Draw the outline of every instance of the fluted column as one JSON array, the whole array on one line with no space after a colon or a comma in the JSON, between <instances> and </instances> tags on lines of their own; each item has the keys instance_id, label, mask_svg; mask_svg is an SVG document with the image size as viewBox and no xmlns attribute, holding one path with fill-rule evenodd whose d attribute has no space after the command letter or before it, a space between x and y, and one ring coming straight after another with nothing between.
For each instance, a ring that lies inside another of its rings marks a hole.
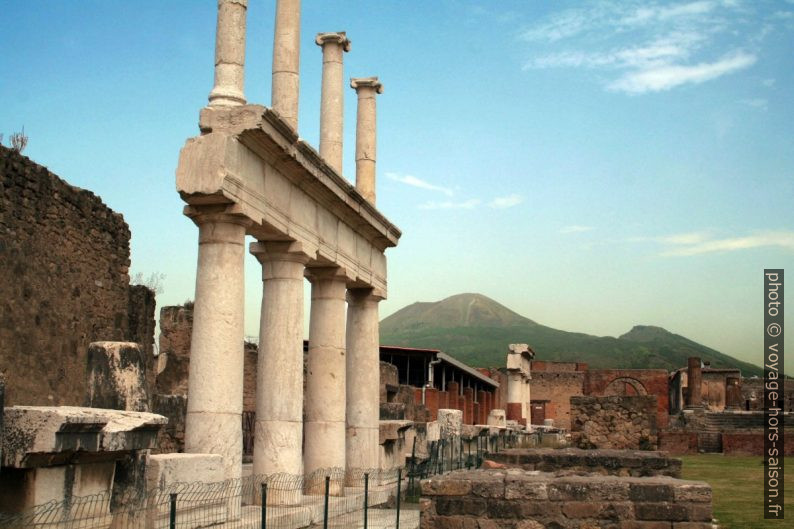
<instances>
[{"instance_id":1,"label":"fluted column","mask_svg":"<svg viewBox=\"0 0 794 529\"><path fill-rule=\"evenodd\" d=\"M348 304L346 334L347 355L346 370L346 463L348 469L372 469L378 467L379 453L379 332L378 303L384 298L373 293L373 289L349 289L347 295Z\"/></svg>"},{"instance_id":2,"label":"fluted column","mask_svg":"<svg viewBox=\"0 0 794 529\"><path fill-rule=\"evenodd\" d=\"M356 187L365 199L374 205L376 200L376 95L383 93L383 87L376 76L366 78L352 78L350 85L356 92L358 97L356 139Z\"/></svg>"},{"instance_id":3,"label":"fluted column","mask_svg":"<svg viewBox=\"0 0 794 529\"><path fill-rule=\"evenodd\" d=\"M215 69L214 86L209 96L209 106L227 106L242 105L246 103L244 92L244 71L246 28L246 14L248 0L218 0L218 12L216 34Z\"/></svg>"},{"instance_id":4,"label":"fluted column","mask_svg":"<svg viewBox=\"0 0 794 529\"><path fill-rule=\"evenodd\" d=\"M323 59L321 95L320 153L324 159L337 173L342 174L343 149L342 145L343 141L344 94L343 89L343 54L350 50L351 43L344 31L335 33L319 33L316 38L316 44L322 47Z\"/></svg>"},{"instance_id":5,"label":"fluted column","mask_svg":"<svg viewBox=\"0 0 794 529\"><path fill-rule=\"evenodd\" d=\"M346 279L340 275L338 268L308 268L306 275L312 284L307 379L306 383L304 468L307 475L319 469L330 468L345 468L346 357L345 344L345 319ZM344 481L332 480L330 493L341 496L344 492ZM309 494L319 492L314 490L308 490Z\"/></svg>"},{"instance_id":6,"label":"fluted column","mask_svg":"<svg viewBox=\"0 0 794 529\"><path fill-rule=\"evenodd\" d=\"M275 28L273 55L271 105L292 128L297 131L298 121L299 90L300 38L300 16L301 4L300 0L278 0L276 5Z\"/></svg>"},{"instance_id":7,"label":"fluted column","mask_svg":"<svg viewBox=\"0 0 794 529\"><path fill-rule=\"evenodd\" d=\"M228 479L240 477L242 460L242 437L241 420L243 403L244 277L244 242L247 218L188 207L187 213L199 227L199 244L188 384L188 400L185 433L185 451L189 453L211 453L223 455L225 475Z\"/></svg>"},{"instance_id":8,"label":"fluted column","mask_svg":"<svg viewBox=\"0 0 794 529\"><path fill-rule=\"evenodd\" d=\"M254 475L281 473L302 475L303 407L303 293L305 264L309 259L299 243L279 242L260 242L251 244L250 251L262 264L263 289L256 391L256 417L253 468ZM269 496L269 504L295 504L300 502L300 494L273 490Z\"/></svg>"}]
</instances>

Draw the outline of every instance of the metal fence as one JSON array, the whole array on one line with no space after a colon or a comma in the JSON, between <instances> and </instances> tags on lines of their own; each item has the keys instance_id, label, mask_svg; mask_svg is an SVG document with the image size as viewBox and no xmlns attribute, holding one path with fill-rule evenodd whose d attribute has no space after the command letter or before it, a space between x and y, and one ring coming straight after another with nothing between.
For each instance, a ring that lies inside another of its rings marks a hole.
<instances>
[{"instance_id":1,"label":"metal fence","mask_svg":"<svg viewBox=\"0 0 794 529\"><path fill-rule=\"evenodd\" d=\"M109 494L67 498L37 506L25 512L10 514L0 513L0 528L70 529L191 529L211 526L218 529L371 528L376 529L399 528L401 516L405 527L418 527L418 511L414 505L405 510L402 499L403 478L401 469L389 470L361 470L323 469L306 476L281 474L265 476L254 476L214 483L180 483L148 493L130 494L123 498L113 497Z\"/></svg>"}]
</instances>

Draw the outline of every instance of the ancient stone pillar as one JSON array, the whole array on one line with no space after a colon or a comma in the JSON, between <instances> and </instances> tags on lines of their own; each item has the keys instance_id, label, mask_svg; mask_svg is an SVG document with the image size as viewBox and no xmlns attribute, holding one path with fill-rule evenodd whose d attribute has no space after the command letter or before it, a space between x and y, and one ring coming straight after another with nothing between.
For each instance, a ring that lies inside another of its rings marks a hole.
<instances>
[{"instance_id":1,"label":"ancient stone pillar","mask_svg":"<svg viewBox=\"0 0 794 529\"><path fill-rule=\"evenodd\" d=\"M520 371L508 371L507 399L506 410L506 414L507 420L513 420L520 423L523 417L522 409L523 389L523 383Z\"/></svg>"},{"instance_id":2,"label":"ancient stone pillar","mask_svg":"<svg viewBox=\"0 0 794 529\"><path fill-rule=\"evenodd\" d=\"M298 242L260 242L251 244L250 250L262 264L263 289L256 391L256 419L254 445L253 470L254 475L281 473L302 475L303 407L303 293L305 265L309 258ZM279 493L275 489L269 499L274 503L299 503L300 495L276 497Z\"/></svg>"},{"instance_id":3,"label":"ancient stone pillar","mask_svg":"<svg viewBox=\"0 0 794 529\"><path fill-rule=\"evenodd\" d=\"M272 78L271 107L297 132L298 118L299 90L300 36L300 0L278 0L276 6Z\"/></svg>"},{"instance_id":4,"label":"ancient stone pillar","mask_svg":"<svg viewBox=\"0 0 794 529\"><path fill-rule=\"evenodd\" d=\"M346 463L348 469L369 469L378 467L379 457L379 331L378 304L383 298L374 294L372 289L350 289L347 293L348 306L346 332Z\"/></svg>"},{"instance_id":5,"label":"ancient stone pillar","mask_svg":"<svg viewBox=\"0 0 794 529\"><path fill-rule=\"evenodd\" d=\"M471 387L467 387L463 389L463 403L464 401L463 410L464 424L474 424L474 416L473 412L474 408L474 391Z\"/></svg>"},{"instance_id":6,"label":"ancient stone pillar","mask_svg":"<svg viewBox=\"0 0 794 529\"><path fill-rule=\"evenodd\" d=\"M448 409L457 409L462 411L463 407L460 405L460 401L459 397L460 391L459 384L456 382L447 382L448 398Z\"/></svg>"},{"instance_id":7,"label":"ancient stone pillar","mask_svg":"<svg viewBox=\"0 0 794 529\"><path fill-rule=\"evenodd\" d=\"M355 89L358 97L356 139L356 187L365 199L374 205L376 201L376 95L383 92L383 87L376 76L367 78L351 78L351 87Z\"/></svg>"},{"instance_id":8,"label":"ancient stone pillar","mask_svg":"<svg viewBox=\"0 0 794 529\"><path fill-rule=\"evenodd\" d=\"M474 424L486 424L488 411L487 408L487 393L483 390L479 390L477 393L478 407L478 411L476 420Z\"/></svg>"},{"instance_id":9,"label":"ancient stone pillar","mask_svg":"<svg viewBox=\"0 0 794 529\"><path fill-rule=\"evenodd\" d=\"M188 401L185 432L185 451L189 453L214 453L224 456L225 474L227 478L239 478L241 474L242 454L243 359L244 321L244 239L248 220L239 216L188 207L185 211L199 227L199 243L188 386Z\"/></svg>"},{"instance_id":10,"label":"ancient stone pillar","mask_svg":"<svg viewBox=\"0 0 794 529\"><path fill-rule=\"evenodd\" d=\"M244 65L245 53L247 0L218 0L218 12L216 34L215 67L214 86L209 95L209 106L227 106L242 105L246 103L244 92Z\"/></svg>"},{"instance_id":11,"label":"ancient stone pillar","mask_svg":"<svg viewBox=\"0 0 794 529\"><path fill-rule=\"evenodd\" d=\"M337 173L342 174L342 168L343 152L342 148L343 138L344 99L343 88L343 53L350 50L350 41L344 32L336 33L319 33L316 38L315 43L322 47L323 61L321 95L320 153L323 158Z\"/></svg>"},{"instance_id":12,"label":"ancient stone pillar","mask_svg":"<svg viewBox=\"0 0 794 529\"><path fill-rule=\"evenodd\" d=\"M346 441L345 415L346 411L346 371L345 322L346 280L338 268L310 268L306 275L312 284L308 360L305 407L305 425L304 470L307 475L319 469L336 468L345 469ZM331 495L344 495L344 483L340 480L331 480ZM309 494L323 491L308 490Z\"/></svg>"},{"instance_id":13,"label":"ancient stone pillar","mask_svg":"<svg viewBox=\"0 0 794 529\"><path fill-rule=\"evenodd\" d=\"M689 357L688 361L687 382L688 389L687 394L686 404L688 408L698 407L702 407L702 380L701 359L698 357Z\"/></svg>"}]
</instances>

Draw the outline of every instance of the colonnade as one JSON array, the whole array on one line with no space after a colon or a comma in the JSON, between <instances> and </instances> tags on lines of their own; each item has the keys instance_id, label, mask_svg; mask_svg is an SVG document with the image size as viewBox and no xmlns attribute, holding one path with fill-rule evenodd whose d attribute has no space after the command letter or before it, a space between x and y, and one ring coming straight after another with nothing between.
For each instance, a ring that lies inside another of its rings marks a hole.
<instances>
[{"instance_id":1,"label":"colonnade","mask_svg":"<svg viewBox=\"0 0 794 529\"><path fill-rule=\"evenodd\" d=\"M350 275L345 267L318 257L317 248L284 234L258 238L248 249L262 266L263 294L260 325L253 474L307 474L322 468L376 468L379 462L379 366L378 304L386 294ZM243 373L244 249L246 233L261 234L250 228L256 221L241 213L236 204L188 205L185 213L199 226L199 244L189 382L185 446L187 452L222 454L228 479L241 475L242 440L241 433ZM219 0L214 85L209 97L209 107L246 105L243 89L247 0ZM300 0L279 0L276 11L273 70L272 109L297 133L300 35ZM323 60L320 155L328 166L342 175L343 53L351 48L345 32L317 34L316 43L322 47ZM356 186L363 198L375 205L375 95L383 90L376 77L350 80L358 98L356 157ZM304 319L304 278L311 282L309 345L304 395L303 323ZM334 482L332 493L343 494L344 484ZM288 504L301 498L283 498L279 500Z\"/></svg>"}]
</instances>

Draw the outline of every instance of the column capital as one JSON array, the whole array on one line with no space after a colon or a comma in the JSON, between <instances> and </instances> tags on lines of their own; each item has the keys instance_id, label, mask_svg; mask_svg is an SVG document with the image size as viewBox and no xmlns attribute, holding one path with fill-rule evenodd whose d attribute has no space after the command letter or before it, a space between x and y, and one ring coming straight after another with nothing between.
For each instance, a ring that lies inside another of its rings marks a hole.
<instances>
[{"instance_id":1,"label":"column capital","mask_svg":"<svg viewBox=\"0 0 794 529\"><path fill-rule=\"evenodd\" d=\"M340 46L344 52L349 52L351 48L351 41L346 37L346 32L342 31L340 32L333 32L317 33L315 40L316 44L324 48L326 44L336 44Z\"/></svg>"},{"instance_id":2,"label":"column capital","mask_svg":"<svg viewBox=\"0 0 794 529\"><path fill-rule=\"evenodd\" d=\"M365 91L362 89L371 89L378 94L382 94L384 89L382 83L379 81L377 75L372 77L356 78L350 78L350 87L356 90L356 92L360 94Z\"/></svg>"},{"instance_id":3,"label":"column capital","mask_svg":"<svg viewBox=\"0 0 794 529\"><path fill-rule=\"evenodd\" d=\"M302 264L306 264L313 258L312 251L306 248L304 244L296 241L257 241L250 244L249 249L250 253L254 255L260 263L275 261L284 261L297 262Z\"/></svg>"},{"instance_id":4,"label":"column capital","mask_svg":"<svg viewBox=\"0 0 794 529\"><path fill-rule=\"evenodd\" d=\"M200 206L186 205L183 209L183 214L191 219L196 225L200 226L206 223L215 222L240 225L246 228L252 224L252 220L243 214L239 205L235 204L223 204L219 205L212 205Z\"/></svg>"},{"instance_id":5,"label":"column capital","mask_svg":"<svg viewBox=\"0 0 794 529\"><path fill-rule=\"evenodd\" d=\"M346 282L350 279L347 274L344 267L328 266L326 267L318 267L306 268L305 273L305 277L311 282L322 280L326 280Z\"/></svg>"},{"instance_id":6,"label":"column capital","mask_svg":"<svg viewBox=\"0 0 794 529\"><path fill-rule=\"evenodd\" d=\"M349 288L347 291L347 301L352 304L359 303L366 303L370 302L377 303L385 299L383 292L378 289L372 288Z\"/></svg>"}]
</instances>

